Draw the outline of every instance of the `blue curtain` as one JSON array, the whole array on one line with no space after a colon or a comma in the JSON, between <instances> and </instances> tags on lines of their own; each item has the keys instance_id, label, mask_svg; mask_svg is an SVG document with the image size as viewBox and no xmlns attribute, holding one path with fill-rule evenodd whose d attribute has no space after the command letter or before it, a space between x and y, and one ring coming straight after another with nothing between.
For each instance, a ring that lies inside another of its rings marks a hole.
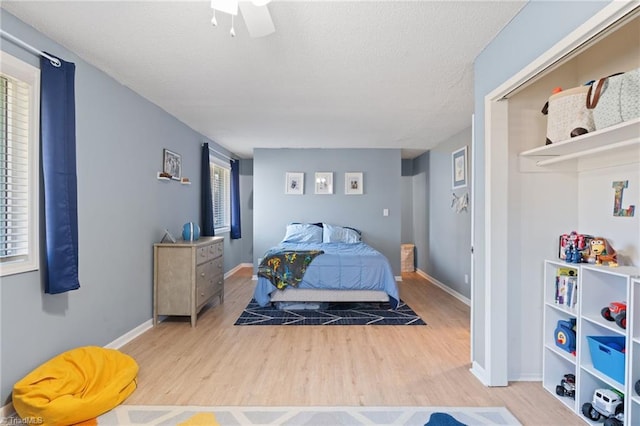
<instances>
[{"instance_id":1,"label":"blue curtain","mask_svg":"<svg viewBox=\"0 0 640 426\"><path fill-rule=\"evenodd\" d=\"M230 185L231 193L230 207L231 215L231 224L230 239L240 239L241 237L240 199L239 190L239 160L231 160L230 164L231 170L231 181Z\"/></svg>"},{"instance_id":2,"label":"blue curtain","mask_svg":"<svg viewBox=\"0 0 640 426\"><path fill-rule=\"evenodd\" d=\"M211 184L211 177L209 155L209 147L208 143L204 143L202 147L201 160L201 218L202 222L201 231L201 236L215 236L214 225L213 198Z\"/></svg>"},{"instance_id":3,"label":"blue curtain","mask_svg":"<svg viewBox=\"0 0 640 426\"><path fill-rule=\"evenodd\" d=\"M75 91L74 86L75 64L60 60L60 66L53 65L50 60L42 57L41 62L41 163L44 188L45 255L46 267L43 271L45 292L53 295L80 288L78 276L78 224L77 201L76 148L75 121Z\"/></svg>"}]
</instances>

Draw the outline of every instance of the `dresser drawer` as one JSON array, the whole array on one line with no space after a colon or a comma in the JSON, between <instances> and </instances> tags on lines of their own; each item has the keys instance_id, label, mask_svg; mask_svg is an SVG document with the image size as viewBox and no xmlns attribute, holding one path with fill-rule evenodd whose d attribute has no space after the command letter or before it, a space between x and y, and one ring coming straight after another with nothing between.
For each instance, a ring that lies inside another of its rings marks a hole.
<instances>
[{"instance_id":1,"label":"dresser drawer","mask_svg":"<svg viewBox=\"0 0 640 426\"><path fill-rule=\"evenodd\" d=\"M209 253L210 259L216 258L222 256L223 254L223 246L222 242L217 242L219 243L215 243L210 246L209 247Z\"/></svg>"}]
</instances>

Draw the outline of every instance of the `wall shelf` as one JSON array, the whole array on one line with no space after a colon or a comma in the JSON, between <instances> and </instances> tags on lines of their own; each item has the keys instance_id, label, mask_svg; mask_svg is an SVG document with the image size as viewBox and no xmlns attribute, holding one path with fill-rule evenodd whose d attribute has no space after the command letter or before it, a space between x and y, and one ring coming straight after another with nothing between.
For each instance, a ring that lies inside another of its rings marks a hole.
<instances>
[{"instance_id":1,"label":"wall shelf","mask_svg":"<svg viewBox=\"0 0 640 426\"><path fill-rule=\"evenodd\" d=\"M640 118L628 121L603 129L564 141L531 149L520 153L520 157L534 163L538 167L542 167L583 157L592 156L619 149L626 149L631 150L640 148Z\"/></svg>"}]
</instances>

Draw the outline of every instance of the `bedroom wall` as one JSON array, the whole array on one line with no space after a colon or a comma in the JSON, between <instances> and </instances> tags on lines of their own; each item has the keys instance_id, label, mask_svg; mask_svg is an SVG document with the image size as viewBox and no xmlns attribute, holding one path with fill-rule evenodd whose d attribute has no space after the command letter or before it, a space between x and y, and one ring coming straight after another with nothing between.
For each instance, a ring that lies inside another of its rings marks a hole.
<instances>
[{"instance_id":1,"label":"bedroom wall","mask_svg":"<svg viewBox=\"0 0 640 426\"><path fill-rule=\"evenodd\" d=\"M470 252L471 240L471 224L470 207L458 214L452 206L452 192L461 198L465 194L470 195L471 183L471 178L466 186L452 191L452 152L467 145L468 164L466 169L469 170L471 150L471 126L462 131L430 150L428 174L429 190L428 195L429 199L428 244L430 248L426 267L423 271L465 298L470 298L470 280L465 281L465 275L470 276L471 262Z\"/></svg>"},{"instance_id":2,"label":"bedroom wall","mask_svg":"<svg viewBox=\"0 0 640 426\"><path fill-rule=\"evenodd\" d=\"M3 277L0 287L0 406L7 403L14 383L49 358L74 347L89 345L103 346L152 319L152 244L160 240L166 227L177 237L184 222L199 219L199 161L202 136L159 108L0 8L0 18L3 29L39 49L48 51L76 64L77 151L80 290L58 295L44 295L39 271ZM161 169L163 147L182 154L184 175L189 177L193 184L188 186L156 180L156 172ZM251 258L235 248L243 243L239 240L230 243L227 239L224 246L229 254L225 259L225 269ZM3 40L2 49L35 66L40 63L37 57ZM250 241L252 226L248 223L244 230ZM251 208L244 210L246 220L251 217ZM243 189L251 188L244 175ZM214 144L217 150L229 154L226 150ZM245 205L250 203L247 193Z\"/></svg>"},{"instance_id":3,"label":"bedroom wall","mask_svg":"<svg viewBox=\"0 0 640 426\"><path fill-rule=\"evenodd\" d=\"M423 271L429 270L429 238L430 208L429 203L430 199L429 194L429 166L430 152L427 152L413 159L412 176L412 181L413 215L412 213L415 250L415 261L417 269Z\"/></svg>"},{"instance_id":4,"label":"bedroom wall","mask_svg":"<svg viewBox=\"0 0 640 426\"><path fill-rule=\"evenodd\" d=\"M410 201L402 204L411 210L411 215L406 214L412 222L410 227L403 223L403 227L411 228L413 232L413 242L416 247L416 266L418 270L433 278L465 298L470 298L470 282L465 283L465 274L470 276L470 259L471 223L470 208L460 214L451 208L452 191L451 174L451 153L467 144L469 160L471 153L471 126L433 148L428 152L412 160L412 166L404 168L404 174L410 173ZM470 192L471 179L469 176L469 185L454 192L459 196Z\"/></svg>"},{"instance_id":5,"label":"bedroom wall","mask_svg":"<svg viewBox=\"0 0 640 426\"><path fill-rule=\"evenodd\" d=\"M486 183L484 177L485 172L484 161L485 151L484 100L486 95L550 48L610 3L609 1L529 1L520 12L492 41L476 59L474 66L475 144L474 154L476 167L473 174L476 204L473 211L475 223L475 253L474 288L473 313L474 334L472 338L472 361L481 368L486 367L485 340L488 333L484 319L488 301L485 297L487 286L485 279L485 235L484 231ZM512 327L508 329L509 350L509 380L519 380L530 365L536 365L540 357L540 351L532 351L526 348L527 335L540 335L540 324L528 318L519 318L523 314L518 311L522 302L509 295L510 318L514 319L513 324L524 325L526 332ZM543 216L545 212L532 212Z\"/></svg>"},{"instance_id":6,"label":"bedroom wall","mask_svg":"<svg viewBox=\"0 0 640 426\"><path fill-rule=\"evenodd\" d=\"M257 267L258 258L270 247L280 242L284 236L286 225L291 222L321 222L354 227L363 231L363 240L388 257L395 276L400 276L401 212L401 162L400 149L255 149L254 154L254 268ZM314 195L314 173L333 171L334 195ZM363 172L364 195L344 195L344 172ZM304 195L285 195L285 172L304 172ZM389 209L389 217L382 216L385 208Z\"/></svg>"},{"instance_id":7,"label":"bedroom wall","mask_svg":"<svg viewBox=\"0 0 640 426\"><path fill-rule=\"evenodd\" d=\"M401 166L401 198L402 202L401 215L401 244L414 244L414 235L413 202L414 198L413 189L413 159L402 159Z\"/></svg>"}]
</instances>

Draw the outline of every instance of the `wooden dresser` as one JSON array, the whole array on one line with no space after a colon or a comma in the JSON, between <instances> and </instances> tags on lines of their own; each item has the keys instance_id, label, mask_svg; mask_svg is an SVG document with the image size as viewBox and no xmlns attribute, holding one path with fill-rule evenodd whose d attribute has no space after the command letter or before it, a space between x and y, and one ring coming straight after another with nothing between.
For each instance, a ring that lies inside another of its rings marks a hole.
<instances>
[{"instance_id":1,"label":"wooden dresser","mask_svg":"<svg viewBox=\"0 0 640 426\"><path fill-rule=\"evenodd\" d=\"M195 328L198 311L217 296L223 304L224 298L223 241L223 237L201 237L198 241L190 242L181 240L176 243L154 243L154 301L153 324L157 324L158 315L191 316L191 326Z\"/></svg>"}]
</instances>

